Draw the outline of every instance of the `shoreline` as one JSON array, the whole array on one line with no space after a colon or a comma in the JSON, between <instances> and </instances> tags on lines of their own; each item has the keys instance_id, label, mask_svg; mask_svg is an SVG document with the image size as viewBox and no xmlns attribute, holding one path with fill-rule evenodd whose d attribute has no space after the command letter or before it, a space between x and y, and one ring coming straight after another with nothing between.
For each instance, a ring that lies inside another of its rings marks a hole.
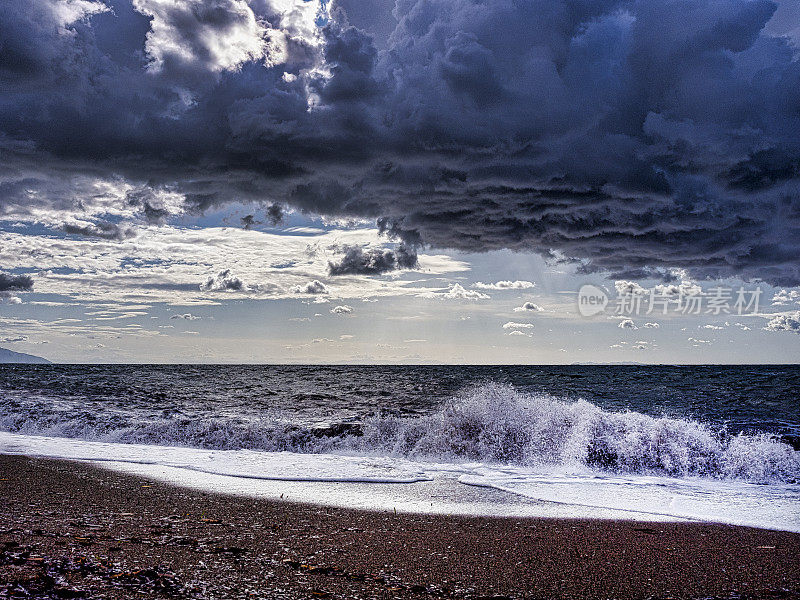
<instances>
[{"instance_id":1,"label":"shoreline","mask_svg":"<svg viewBox=\"0 0 800 600\"><path fill-rule=\"evenodd\" d=\"M343 453L267 452L104 442L0 432L0 453L59 460L88 461L105 469L182 488L213 493L222 489L227 494L267 500L277 500L361 510L490 517L656 521L705 522L800 532L800 488L707 479L615 475L586 477L531 471L522 466L460 462L441 462Z\"/></svg>"},{"instance_id":2,"label":"shoreline","mask_svg":"<svg viewBox=\"0 0 800 600\"><path fill-rule=\"evenodd\" d=\"M75 462L2 455L0 465L0 598L22 588L36 598L81 597L121 598L143 593L159 597L243 598L265 596L275 598L478 598L482 597L539 598L759 598L763 597L800 598L800 534L713 524L428 515L359 511L219 494L170 486L158 481Z\"/></svg>"}]
</instances>

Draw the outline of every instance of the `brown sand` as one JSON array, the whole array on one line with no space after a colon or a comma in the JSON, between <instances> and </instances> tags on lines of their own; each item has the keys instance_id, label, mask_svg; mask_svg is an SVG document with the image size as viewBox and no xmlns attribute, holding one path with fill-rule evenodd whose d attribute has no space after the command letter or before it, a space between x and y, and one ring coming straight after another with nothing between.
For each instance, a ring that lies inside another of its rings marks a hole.
<instances>
[{"instance_id":1,"label":"brown sand","mask_svg":"<svg viewBox=\"0 0 800 600\"><path fill-rule=\"evenodd\" d=\"M65 598L69 597L328 598L471 598L492 597L563 598L800 598L800 535L730 526L575 520L473 518L360 512L209 494L177 488L76 463L0 455L0 597Z\"/></svg>"}]
</instances>

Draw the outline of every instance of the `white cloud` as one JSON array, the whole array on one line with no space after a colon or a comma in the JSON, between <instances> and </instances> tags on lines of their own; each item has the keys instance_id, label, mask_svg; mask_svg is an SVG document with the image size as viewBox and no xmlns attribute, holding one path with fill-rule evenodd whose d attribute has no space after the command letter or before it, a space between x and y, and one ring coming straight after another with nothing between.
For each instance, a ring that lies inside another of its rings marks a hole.
<instances>
[{"instance_id":1,"label":"white cloud","mask_svg":"<svg viewBox=\"0 0 800 600\"><path fill-rule=\"evenodd\" d=\"M362 229L298 232L244 230L240 228L218 227L195 229L165 225L141 227L136 239L118 241L93 238L65 239L45 234L0 231L0 265L23 272L36 271L35 292L63 296L65 301L86 301L123 302L133 297L146 298L149 303L163 302L178 306L220 304L221 294L200 290L200 282L208 282L210 271L216 274L210 288L220 287L218 266L223 266L244 283L238 290L227 287L224 299L276 299L306 297L324 298L326 292L340 299L382 298L394 296L414 296L431 289L421 287L408 276L401 279L379 279L362 276L340 277L333 288L323 283L327 276L328 258L323 251L312 257L305 252L310 242L324 248L336 243L343 244L379 243L380 238L377 229ZM443 255L422 255L418 258L426 276L439 276L465 270L469 265ZM87 188L88 201L95 201L99 191ZM115 194L115 204L126 204Z\"/></svg>"},{"instance_id":2,"label":"white cloud","mask_svg":"<svg viewBox=\"0 0 800 600\"><path fill-rule=\"evenodd\" d=\"M522 306L513 308L514 312L526 312L531 311L536 312L540 312L544 311L544 308L532 302L525 302Z\"/></svg>"},{"instance_id":3,"label":"white cloud","mask_svg":"<svg viewBox=\"0 0 800 600\"><path fill-rule=\"evenodd\" d=\"M353 311L353 307L346 305L339 305L331 309L330 312L334 314L351 314Z\"/></svg>"},{"instance_id":4,"label":"white cloud","mask_svg":"<svg viewBox=\"0 0 800 600\"><path fill-rule=\"evenodd\" d=\"M303 286L296 286L294 292L301 294L325 294L329 293L328 287L323 283L318 280L310 281Z\"/></svg>"},{"instance_id":5,"label":"white cloud","mask_svg":"<svg viewBox=\"0 0 800 600\"><path fill-rule=\"evenodd\" d=\"M529 289L535 287L535 283L528 281L521 281L519 280L515 281L503 280L493 283L489 283L477 282L473 284L473 287L481 289L494 290L519 289Z\"/></svg>"},{"instance_id":6,"label":"white cloud","mask_svg":"<svg viewBox=\"0 0 800 600\"><path fill-rule=\"evenodd\" d=\"M656 329L660 328L660 324L656 322L646 322L643 326L644 328L651 329Z\"/></svg>"},{"instance_id":7,"label":"white cloud","mask_svg":"<svg viewBox=\"0 0 800 600\"><path fill-rule=\"evenodd\" d=\"M713 343L709 340L699 339L692 337L688 337L688 341L692 343L692 345L696 347L702 345L707 345Z\"/></svg>"},{"instance_id":8,"label":"white cloud","mask_svg":"<svg viewBox=\"0 0 800 600\"><path fill-rule=\"evenodd\" d=\"M522 331L516 330L515 330L508 332L507 335L512 336L525 336L530 337L530 334L528 334Z\"/></svg>"},{"instance_id":9,"label":"white cloud","mask_svg":"<svg viewBox=\"0 0 800 600\"><path fill-rule=\"evenodd\" d=\"M794 289L790 290L782 289L775 293L771 301L772 305L788 305L794 303L800 303L800 290Z\"/></svg>"},{"instance_id":10,"label":"white cloud","mask_svg":"<svg viewBox=\"0 0 800 600\"><path fill-rule=\"evenodd\" d=\"M0 343L11 343L24 342L28 341L28 336L23 335L21 336L14 336L4 337L0 338Z\"/></svg>"},{"instance_id":11,"label":"white cloud","mask_svg":"<svg viewBox=\"0 0 800 600\"><path fill-rule=\"evenodd\" d=\"M659 296L688 296L700 294L702 291L701 287L693 282L685 280L678 284L660 284L655 286L654 289L655 294Z\"/></svg>"},{"instance_id":12,"label":"white cloud","mask_svg":"<svg viewBox=\"0 0 800 600\"><path fill-rule=\"evenodd\" d=\"M202 318L199 316L197 316L190 313L185 313L181 314L175 314L170 317L170 319L180 319L192 321L196 320L200 320Z\"/></svg>"},{"instance_id":13,"label":"white cloud","mask_svg":"<svg viewBox=\"0 0 800 600\"><path fill-rule=\"evenodd\" d=\"M136 338L152 338L161 335L158 331L146 330L137 325L121 327L103 323L89 322L68 318L48 320L9 318L0 316L0 330L6 331L11 330L17 332L16 337L29 336L37 340L28 339L28 343L44 343L40 340L44 335L52 339L53 336L63 336L70 340L70 348L74 348L77 339L119 339L124 335L127 339Z\"/></svg>"},{"instance_id":14,"label":"white cloud","mask_svg":"<svg viewBox=\"0 0 800 600\"><path fill-rule=\"evenodd\" d=\"M618 295L624 295L628 294L639 295L645 295L650 292L639 284L633 281L617 280L614 285Z\"/></svg>"},{"instance_id":15,"label":"white cloud","mask_svg":"<svg viewBox=\"0 0 800 600\"><path fill-rule=\"evenodd\" d=\"M638 328L635 324L633 320L629 319L623 319L618 323L618 327L624 329L626 329L637 330Z\"/></svg>"},{"instance_id":16,"label":"white cloud","mask_svg":"<svg viewBox=\"0 0 800 600\"><path fill-rule=\"evenodd\" d=\"M716 330L720 330L725 329L721 326L719 326L711 324L707 324L700 326L697 328L703 329Z\"/></svg>"},{"instance_id":17,"label":"white cloud","mask_svg":"<svg viewBox=\"0 0 800 600\"><path fill-rule=\"evenodd\" d=\"M502 329L527 329L534 328L534 325L530 323L512 322L508 322L502 325Z\"/></svg>"},{"instance_id":18,"label":"white cloud","mask_svg":"<svg viewBox=\"0 0 800 600\"><path fill-rule=\"evenodd\" d=\"M800 310L792 313L778 314L769 321L764 329L768 331L787 331L800 334Z\"/></svg>"},{"instance_id":19,"label":"white cloud","mask_svg":"<svg viewBox=\"0 0 800 600\"><path fill-rule=\"evenodd\" d=\"M182 63L201 66L212 72L238 69L244 62L266 59L271 33L258 19L244 0L223 0L210 4L202 0L134 0L135 9L151 18L151 29L146 36L145 51L151 60L150 69L159 71L168 63ZM220 20L223 16L226 22L223 27Z\"/></svg>"},{"instance_id":20,"label":"white cloud","mask_svg":"<svg viewBox=\"0 0 800 600\"><path fill-rule=\"evenodd\" d=\"M419 293L417 297L434 299L471 300L480 300L489 299L490 296L474 290L468 290L459 284L454 282L446 292L436 292L430 291Z\"/></svg>"}]
</instances>

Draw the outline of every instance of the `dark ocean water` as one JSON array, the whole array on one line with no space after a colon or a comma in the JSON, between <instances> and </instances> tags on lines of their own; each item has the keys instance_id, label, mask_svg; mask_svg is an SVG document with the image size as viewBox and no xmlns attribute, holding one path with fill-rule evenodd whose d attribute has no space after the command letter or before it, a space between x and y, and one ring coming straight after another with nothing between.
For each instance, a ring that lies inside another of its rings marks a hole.
<instances>
[{"instance_id":1,"label":"dark ocean water","mask_svg":"<svg viewBox=\"0 0 800 600\"><path fill-rule=\"evenodd\" d=\"M701 474L724 468L710 465L727 451L731 439L741 432L754 439L769 433L773 440L800 450L800 366L303 366L1 365L0 370L0 431L107 441L229 449L285 450L323 452L347 447L404 455L445 454L515 463L558 460L551 455L565 452L566 439L581 439L583 459L595 466L634 471ZM785 480L800 463L795 453L788 471L778 476ZM765 461L781 462L770 455Z\"/></svg>"},{"instance_id":2,"label":"dark ocean water","mask_svg":"<svg viewBox=\"0 0 800 600\"><path fill-rule=\"evenodd\" d=\"M491 382L507 384L524 393L543 394L569 400L584 399L610 411L630 410L654 416L668 416L726 425L732 431L768 431L792 436L800 434L800 366L391 366L113 365L0 365L0 410L5 418L17 413L23 402L42 417L57 412L64 418L86 419L110 409L133 417L165 415L254 417L277 411L304 424L352 422L379 411L405 416L430 415L446 400L468 388Z\"/></svg>"}]
</instances>

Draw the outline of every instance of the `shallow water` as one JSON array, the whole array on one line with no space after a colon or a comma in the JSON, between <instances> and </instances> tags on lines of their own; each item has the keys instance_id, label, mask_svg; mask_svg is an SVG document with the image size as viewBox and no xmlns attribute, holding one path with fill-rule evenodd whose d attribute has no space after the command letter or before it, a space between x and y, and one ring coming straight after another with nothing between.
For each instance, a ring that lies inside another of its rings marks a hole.
<instances>
[{"instance_id":1,"label":"shallow water","mask_svg":"<svg viewBox=\"0 0 800 600\"><path fill-rule=\"evenodd\" d=\"M795 449L800 429L800 369L794 367L521 367L9 366L0 368L0 431L0 452L89 460L186 485L271 497L290 494L292 499L372 508L477 514L705 520L800 531L800 453Z\"/></svg>"}]
</instances>

